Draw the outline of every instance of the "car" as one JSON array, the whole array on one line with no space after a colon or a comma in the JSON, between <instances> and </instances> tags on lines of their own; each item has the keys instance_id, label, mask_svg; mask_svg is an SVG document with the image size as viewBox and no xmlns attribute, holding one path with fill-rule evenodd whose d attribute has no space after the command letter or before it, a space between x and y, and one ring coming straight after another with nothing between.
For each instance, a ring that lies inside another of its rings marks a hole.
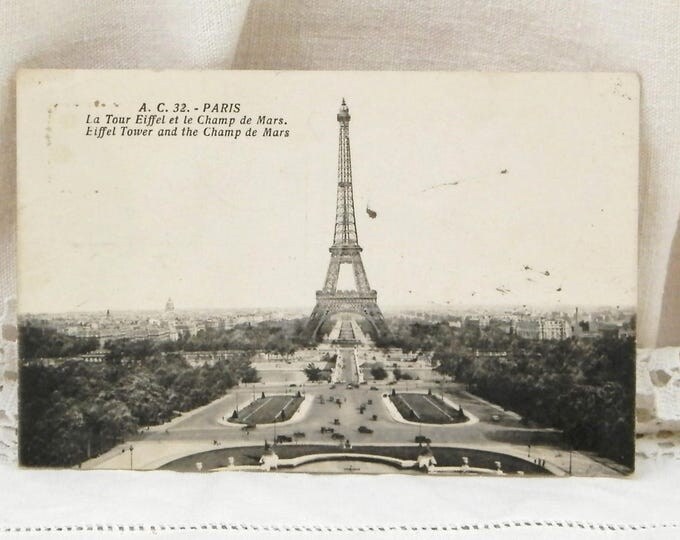
<instances>
[{"instance_id":1,"label":"car","mask_svg":"<svg viewBox=\"0 0 680 540\"><path fill-rule=\"evenodd\" d=\"M375 386L371 386L369 389L369 390L374 391L378 391L378 388Z\"/></svg>"},{"instance_id":2,"label":"car","mask_svg":"<svg viewBox=\"0 0 680 540\"><path fill-rule=\"evenodd\" d=\"M340 422L338 418L336 418L333 420L333 424L336 425L340 425Z\"/></svg>"},{"instance_id":3,"label":"car","mask_svg":"<svg viewBox=\"0 0 680 540\"><path fill-rule=\"evenodd\" d=\"M349 389L353 389L354 387L351 383L349 384L347 384L346 388Z\"/></svg>"},{"instance_id":4,"label":"car","mask_svg":"<svg viewBox=\"0 0 680 540\"><path fill-rule=\"evenodd\" d=\"M333 433L330 437L334 440L341 440L345 439L345 436L343 434L339 433Z\"/></svg>"},{"instance_id":5,"label":"car","mask_svg":"<svg viewBox=\"0 0 680 540\"><path fill-rule=\"evenodd\" d=\"M331 384L329 388L331 389L335 389L335 384Z\"/></svg>"},{"instance_id":6,"label":"car","mask_svg":"<svg viewBox=\"0 0 680 540\"><path fill-rule=\"evenodd\" d=\"M276 440L276 443L283 443L292 442L292 437L285 435L278 435L275 440Z\"/></svg>"},{"instance_id":7,"label":"car","mask_svg":"<svg viewBox=\"0 0 680 540\"><path fill-rule=\"evenodd\" d=\"M358 428L358 432L364 434L372 434L373 432L373 430L363 425Z\"/></svg>"},{"instance_id":8,"label":"car","mask_svg":"<svg viewBox=\"0 0 680 540\"><path fill-rule=\"evenodd\" d=\"M253 429L256 429L256 424L246 424L240 429L243 431L249 431Z\"/></svg>"},{"instance_id":9,"label":"car","mask_svg":"<svg viewBox=\"0 0 680 540\"><path fill-rule=\"evenodd\" d=\"M415 438L415 442L421 444L429 444L431 443L431 439L423 435L417 435Z\"/></svg>"},{"instance_id":10,"label":"car","mask_svg":"<svg viewBox=\"0 0 680 540\"><path fill-rule=\"evenodd\" d=\"M297 387L297 384L293 383L289 384L289 387Z\"/></svg>"},{"instance_id":11,"label":"car","mask_svg":"<svg viewBox=\"0 0 680 540\"><path fill-rule=\"evenodd\" d=\"M334 433L334 428L328 427L323 427L323 425L320 429L320 431L322 434L329 433Z\"/></svg>"}]
</instances>

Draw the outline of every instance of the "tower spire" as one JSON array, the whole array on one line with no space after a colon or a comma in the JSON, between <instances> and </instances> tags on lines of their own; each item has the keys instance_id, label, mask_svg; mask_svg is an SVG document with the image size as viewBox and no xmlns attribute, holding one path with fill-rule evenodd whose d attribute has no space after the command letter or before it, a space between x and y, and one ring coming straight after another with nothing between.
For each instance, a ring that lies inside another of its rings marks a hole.
<instances>
[{"instance_id":1,"label":"tower spire","mask_svg":"<svg viewBox=\"0 0 680 540\"><path fill-rule=\"evenodd\" d=\"M338 178L336 208L336 216L333 246L358 246L358 240L356 227L352 180L351 155L349 137L349 124L351 117L347 106L343 97L341 107L336 117L340 125L339 134L338 165Z\"/></svg>"}]
</instances>

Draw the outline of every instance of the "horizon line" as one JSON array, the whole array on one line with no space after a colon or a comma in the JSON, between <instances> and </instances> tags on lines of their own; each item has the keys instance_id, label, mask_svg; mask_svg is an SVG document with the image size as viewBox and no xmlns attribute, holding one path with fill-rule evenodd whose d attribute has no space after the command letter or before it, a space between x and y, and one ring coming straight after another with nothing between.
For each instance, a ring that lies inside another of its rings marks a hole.
<instances>
[{"instance_id":1,"label":"horizon line","mask_svg":"<svg viewBox=\"0 0 680 540\"><path fill-rule=\"evenodd\" d=\"M577 308L589 310L600 309L616 309L620 311L637 311L637 306L630 304L597 303L589 304L580 303L568 304L531 303L523 304L518 303L514 304L476 304L470 303L453 305L436 303L429 304L407 304L382 306L382 310L386 312L398 310L403 311L414 310L451 311L471 309L491 309L495 310L532 309L573 310ZM17 311L17 316L55 315L66 314L93 314L110 312L111 313L138 312L167 313L164 307L142 308L103 308L87 309L31 311ZM175 307L172 312L225 311L271 311L275 310L298 311L311 311L313 306L241 306L239 307Z\"/></svg>"}]
</instances>

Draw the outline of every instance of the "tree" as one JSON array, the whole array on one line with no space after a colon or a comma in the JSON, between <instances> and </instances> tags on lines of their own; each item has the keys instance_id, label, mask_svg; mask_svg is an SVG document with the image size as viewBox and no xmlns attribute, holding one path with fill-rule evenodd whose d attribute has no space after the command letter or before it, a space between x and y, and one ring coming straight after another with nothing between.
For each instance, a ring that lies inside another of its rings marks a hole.
<instances>
[{"instance_id":1,"label":"tree","mask_svg":"<svg viewBox=\"0 0 680 540\"><path fill-rule=\"evenodd\" d=\"M474 353L480 341L470 337L467 343L457 338L465 337L462 332L448 343L438 345L432 357L440 362L438 370L467 384L470 390L482 397L520 414L525 422L534 422L562 430L566 441L576 448L597 452L628 466L632 466L634 455L634 370L635 344L633 338L604 337L590 341L569 340L555 341L531 341L512 336L492 335L495 349L502 349L507 355L494 358L476 357Z\"/></svg>"},{"instance_id":2,"label":"tree","mask_svg":"<svg viewBox=\"0 0 680 540\"><path fill-rule=\"evenodd\" d=\"M370 369L370 372L373 378L377 380L383 380L387 377L388 373L387 372L382 365L376 365Z\"/></svg>"},{"instance_id":3,"label":"tree","mask_svg":"<svg viewBox=\"0 0 680 540\"><path fill-rule=\"evenodd\" d=\"M308 380L312 382L319 381L321 378L321 369L315 366L311 361L304 370L305 375L307 376Z\"/></svg>"},{"instance_id":4,"label":"tree","mask_svg":"<svg viewBox=\"0 0 680 540\"><path fill-rule=\"evenodd\" d=\"M52 328L39 326L29 323L19 325L19 355L24 360L31 360L39 358L48 358L77 356L97 349L99 345L98 338L79 338L61 333Z\"/></svg>"},{"instance_id":5,"label":"tree","mask_svg":"<svg viewBox=\"0 0 680 540\"><path fill-rule=\"evenodd\" d=\"M399 381L400 380L412 380L412 376L408 373L403 371L399 368L394 368L393 373L395 380Z\"/></svg>"},{"instance_id":6,"label":"tree","mask_svg":"<svg viewBox=\"0 0 680 540\"><path fill-rule=\"evenodd\" d=\"M260 381L260 377L256 369L251 366L246 367L243 372L241 376L241 382L246 383L254 383Z\"/></svg>"},{"instance_id":7,"label":"tree","mask_svg":"<svg viewBox=\"0 0 680 540\"><path fill-rule=\"evenodd\" d=\"M178 353L161 351L159 342L121 340L109 343L112 352L103 363L93 364L73 359L53 365L45 365L24 361L43 357L74 356L96 347L98 343L66 336L48 328L25 325L23 332L27 336L20 366L20 460L23 465L44 466L72 466L108 450L139 430L140 426L156 425L170 419L176 414L205 404L222 395L238 381L241 374L251 370L249 355L237 356L232 360L219 361L212 365L190 367Z\"/></svg>"}]
</instances>

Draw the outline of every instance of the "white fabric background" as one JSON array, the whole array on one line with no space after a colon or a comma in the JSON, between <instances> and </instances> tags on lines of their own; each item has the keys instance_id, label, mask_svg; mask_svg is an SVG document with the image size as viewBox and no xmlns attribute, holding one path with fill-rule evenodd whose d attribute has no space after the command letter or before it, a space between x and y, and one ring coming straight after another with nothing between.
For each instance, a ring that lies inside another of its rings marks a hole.
<instances>
[{"instance_id":1,"label":"white fabric background","mask_svg":"<svg viewBox=\"0 0 680 540\"><path fill-rule=\"evenodd\" d=\"M0 300L0 317L3 321L0 362L0 459L11 463L15 451L16 355L13 299L15 292L14 77L17 67L103 68L377 69L635 71L641 76L643 90L640 205L639 338L641 346L680 345L680 277L667 279L670 253L680 211L680 59L680 3L671 0L575 1L508 0L335 2L291 1L262 2L199 0L191 2L170 1L0 0ZM426 525L552 520L610 523L666 523L668 528L625 532L635 537L678 537L678 452L650 450L657 458L642 462L635 480L500 481L463 479L351 478L262 476L190 475L127 473L49 473L0 468L0 536L4 526L71 524L178 524L240 523L353 525L370 524ZM465 534L475 537L576 537L599 533L588 528L550 526L495 529ZM240 530L256 538L280 534ZM410 531L386 532L387 537L411 536ZM209 529L192 531L191 536L215 534ZM420 529L418 535L444 534ZM314 529L303 536L319 537Z\"/></svg>"}]
</instances>

